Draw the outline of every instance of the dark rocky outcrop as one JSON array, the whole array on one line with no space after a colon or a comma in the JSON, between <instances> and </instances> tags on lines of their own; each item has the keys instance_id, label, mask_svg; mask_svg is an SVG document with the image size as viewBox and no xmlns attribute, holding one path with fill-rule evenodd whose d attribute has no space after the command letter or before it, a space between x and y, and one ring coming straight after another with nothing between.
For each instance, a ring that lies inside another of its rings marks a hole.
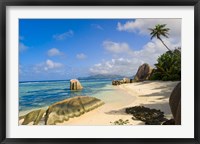
<instances>
[{"instance_id":1,"label":"dark rocky outcrop","mask_svg":"<svg viewBox=\"0 0 200 144\"><path fill-rule=\"evenodd\" d=\"M145 63L139 67L137 72L134 78L135 81L140 82L138 81L143 81L148 80L151 74L152 70L152 68L146 63Z\"/></svg>"},{"instance_id":2,"label":"dark rocky outcrop","mask_svg":"<svg viewBox=\"0 0 200 144\"><path fill-rule=\"evenodd\" d=\"M148 108L143 106L136 106L134 107L126 108L126 113L131 114L133 115L133 119L136 120L140 120L144 122L145 122L146 125L160 125L165 121L168 119L164 118L164 113L159 110L153 109Z\"/></svg>"},{"instance_id":3,"label":"dark rocky outcrop","mask_svg":"<svg viewBox=\"0 0 200 144\"><path fill-rule=\"evenodd\" d=\"M76 79L72 79L71 81L70 79L70 90L82 90L83 88L80 82Z\"/></svg>"},{"instance_id":4,"label":"dark rocky outcrop","mask_svg":"<svg viewBox=\"0 0 200 144\"><path fill-rule=\"evenodd\" d=\"M175 123L176 125L180 125L181 123L181 82L177 84L177 85L173 90L171 94L169 99L169 103L173 117L174 117Z\"/></svg>"},{"instance_id":5,"label":"dark rocky outcrop","mask_svg":"<svg viewBox=\"0 0 200 144\"><path fill-rule=\"evenodd\" d=\"M31 123L33 123L33 125L38 125L41 121L46 111L45 109L40 109L38 110L32 111L25 115L20 117L19 119L21 119L19 120L23 119L22 125L27 125Z\"/></svg>"},{"instance_id":6,"label":"dark rocky outcrop","mask_svg":"<svg viewBox=\"0 0 200 144\"><path fill-rule=\"evenodd\" d=\"M69 98L65 100L61 101L50 106L49 107L46 113L45 120L45 124L48 125L53 125L57 123L63 123L61 122L66 121L70 118L77 117L83 114L100 106L104 104L105 103L95 97L81 96L76 96L78 97Z\"/></svg>"},{"instance_id":7,"label":"dark rocky outcrop","mask_svg":"<svg viewBox=\"0 0 200 144\"><path fill-rule=\"evenodd\" d=\"M121 85L120 80L113 80L112 83L112 85L120 85L120 83Z\"/></svg>"}]
</instances>

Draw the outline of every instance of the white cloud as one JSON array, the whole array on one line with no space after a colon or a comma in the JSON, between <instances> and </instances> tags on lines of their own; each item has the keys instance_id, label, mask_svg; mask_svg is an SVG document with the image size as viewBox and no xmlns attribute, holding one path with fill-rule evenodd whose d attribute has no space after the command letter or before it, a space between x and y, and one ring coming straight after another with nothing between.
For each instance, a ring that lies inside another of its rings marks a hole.
<instances>
[{"instance_id":1,"label":"white cloud","mask_svg":"<svg viewBox=\"0 0 200 144\"><path fill-rule=\"evenodd\" d=\"M104 30L103 27L97 24L92 24L91 26L95 28L100 30Z\"/></svg>"},{"instance_id":2,"label":"white cloud","mask_svg":"<svg viewBox=\"0 0 200 144\"><path fill-rule=\"evenodd\" d=\"M19 45L19 51L22 52L28 49L28 45L27 47L24 43L20 42Z\"/></svg>"},{"instance_id":3,"label":"white cloud","mask_svg":"<svg viewBox=\"0 0 200 144\"><path fill-rule=\"evenodd\" d=\"M62 66L62 65L63 64L54 62L51 60L46 60L46 67L49 69L58 68Z\"/></svg>"},{"instance_id":4,"label":"white cloud","mask_svg":"<svg viewBox=\"0 0 200 144\"><path fill-rule=\"evenodd\" d=\"M46 71L56 72L57 71L64 66L63 64L56 62L55 62L51 60L47 59L45 62L38 64L33 68L36 73L38 73Z\"/></svg>"},{"instance_id":5,"label":"white cloud","mask_svg":"<svg viewBox=\"0 0 200 144\"><path fill-rule=\"evenodd\" d=\"M113 53L114 54L122 54L123 53L128 54L132 54L133 52L130 48L128 44L126 43L120 43L109 41L104 41L103 43L103 47L109 52Z\"/></svg>"},{"instance_id":6,"label":"white cloud","mask_svg":"<svg viewBox=\"0 0 200 144\"><path fill-rule=\"evenodd\" d=\"M162 19L158 18L160 19L138 19L131 21L127 21L127 22L123 24L119 22L118 22L117 26L117 30L121 31L134 32L138 32L139 34L148 35L149 35L150 31L149 32L148 28L152 28L155 27L156 24L167 24L166 28L167 27L170 28L169 35L170 33L170 37L174 39L175 38L179 40L180 40L181 36L181 19Z\"/></svg>"},{"instance_id":7,"label":"white cloud","mask_svg":"<svg viewBox=\"0 0 200 144\"><path fill-rule=\"evenodd\" d=\"M56 48L51 48L53 49L48 50L48 53L47 51L48 56L58 56L64 54L61 52Z\"/></svg>"},{"instance_id":8,"label":"white cloud","mask_svg":"<svg viewBox=\"0 0 200 144\"><path fill-rule=\"evenodd\" d=\"M149 65L153 67L156 62L157 58L162 54L167 51L167 50L158 39L154 39L145 44L141 50L133 51L127 43L121 43L111 42L109 43L114 43L109 46L112 48L106 47L104 48L109 51L112 55L113 54L113 52L119 56L117 58L113 58L111 55L111 60L103 61L101 62L96 64L90 68L90 72L93 74L118 74L126 76L132 76L136 73L139 66L144 63L148 63ZM173 43L169 41L171 40L166 39L165 42L168 46L173 48L178 47L180 43ZM122 52L120 48L124 50ZM124 52L127 55L123 55ZM112 47L116 47L116 49L114 48ZM121 46L124 45L126 46Z\"/></svg>"},{"instance_id":9,"label":"white cloud","mask_svg":"<svg viewBox=\"0 0 200 144\"><path fill-rule=\"evenodd\" d=\"M65 33L53 35L53 39L54 38L57 40L63 40L68 37L72 37L74 34L75 33L71 30L70 30L66 32Z\"/></svg>"},{"instance_id":10,"label":"white cloud","mask_svg":"<svg viewBox=\"0 0 200 144\"><path fill-rule=\"evenodd\" d=\"M77 54L76 57L78 59L82 59L80 60L87 58L87 56L83 53L79 53L81 54Z\"/></svg>"},{"instance_id":11,"label":"white cloud","mask_svg":"<svg viewBox=\"0 0 200 144\"><path fill-rule=\"evenodd\" d=\"M135 71L135 69L134 65L137 64L137 61L133 61L129 59L125 58L120 58L116 59L112 59L108 61L103 61L102 63L96 64L91 68L90 67L90 72L93 74L117 74L127 76L125 75L129 76L132 76L134 71Z\"/></svg>"}]
</instances>

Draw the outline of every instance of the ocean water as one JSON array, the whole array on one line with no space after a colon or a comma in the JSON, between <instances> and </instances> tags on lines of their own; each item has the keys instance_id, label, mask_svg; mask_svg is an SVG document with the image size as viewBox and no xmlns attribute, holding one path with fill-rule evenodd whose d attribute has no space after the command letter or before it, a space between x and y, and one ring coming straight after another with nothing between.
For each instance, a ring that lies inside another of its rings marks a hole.
<instances>
[{"instance_id":1,"label":"ocean water","mask_svg":"<svg viewBox=\"0 0 200 144\"><path fill-rule=\"evenodd\" d=\"M115 87L111 85L112 81L109 79L94 79L90 80L80 80L81 83L84 88L83 90L79 91L70 91L70 82L69 80L57 81L45 81L25 82L19 82L19 112L28 111L39 108L46 107L54 103L65 99L68 98L76 96L93 96L101 99L102 96L105 96L105 93L112 94L116 89Z\"/></svg>"}]
</instances>

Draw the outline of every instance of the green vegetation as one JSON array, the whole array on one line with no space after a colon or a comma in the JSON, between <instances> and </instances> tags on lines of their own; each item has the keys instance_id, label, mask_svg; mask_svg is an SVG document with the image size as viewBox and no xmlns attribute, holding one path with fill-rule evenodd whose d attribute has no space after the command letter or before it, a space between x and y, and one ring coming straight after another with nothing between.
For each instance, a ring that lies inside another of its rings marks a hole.
<instances>
[{"instance_id":1,"label":"green vegetation","mask_svg":"<svg viewBox=\"0 0 200 144\"><path fill-rule=\"evenodd\" d=\"M155 65L156 67L153 72L150 78L150 80L160 80L167 81L171 80L173 81L177 80L181 80L181 53L180 48L179 48L172 51L168 51L160 56L157 60L157 63Z\"/></svg>"},{"instance_id":2,"label":"green vegetation","mask_svg":"<svg viewBox=\"0 0 200 144\"><path fill-rule=\"evenodd\" d=\"M129 120L125 120L125 121L121 119L118 120L114 122L109 122L115 125L124 125L129 124Z\"/></svg>"},{"instance_id":3,"label":"green vegetation","mask_svg":"<svg viewBox=\"0 0 200 144\"><path fill-rule=\"evenodd\" d=\"M153 71L150 77L150 80L161 80L166 81L173 80L171 81L177 80L181 80L181 52L180 48L178 48L172 51L164 42L161 38L161 36L168 38L169 33L168 33L170 29L168 28L166 28L166 24L158 24L153 28L149 28L150 32L151 30L150 36L151 34L151 39L155 37L161 41L163 45L167 48L168 51L160 56L157 60L157 62L155 65L156 68Z\"/></svg>"},{"instance_id":4,"label":"green vegetation","mask_svg":"<svg viewBox=\"0 0 200 144\"><path fill-rule=\"evenodd\" d=\"M165 28L166 24L158 24L154 27L156 28L151 29L153 28L149 28L150 32L151 30L150 36L151 34L151 39L153 39L155 37L161 41L164 46L169 50L167 51L171 51L169 48L164 42L161 38L161 36L163 36L167 38L168 38L169 33L167 32L171 29L167 28Z\"/></svg>"}]
</instances>

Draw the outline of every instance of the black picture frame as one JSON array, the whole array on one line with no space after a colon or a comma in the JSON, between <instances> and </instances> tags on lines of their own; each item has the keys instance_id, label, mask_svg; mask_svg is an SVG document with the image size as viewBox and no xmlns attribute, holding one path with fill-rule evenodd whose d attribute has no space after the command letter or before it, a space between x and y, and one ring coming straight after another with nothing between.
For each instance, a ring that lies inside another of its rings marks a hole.
<instances>
[{"instance_id":1,"label":"black picture frame","mask_svg":"<svg viewBox=\"0 0 200 144\"><path fill-rule=\"evenodd\" d=\"M200 95L199 84L200 78L199 76L200 68L199 64L200 60L200 52L199 48L200 44L200 0L105 0L107 1L99 0L0 0L0 68L1 72L0 79L0 136L0 142L3 144L21 144L34 143L49 144L53 143L57 144L62 143L73 144L77 144L81 143L88 144L92 143L97 144L129 144L162 144L200 144L200 102L199 93ZM195 111L194 118L195 129L194 134L194 138L133 138L125 138L127 139L119 138L120 139L110 138L107 139L103 138L61 138L63 139L53 138L49 139L45 138L13 138L6 138L6 7L9 6L65 6L63 5L70 6L194 6L195 13L194 14L195 20L194 24L195 32L195 38L194 42L195 46L195 64L194 62L195 70L195 79L194 86L195 94L194 113Z\"/></svg>"}]
</instances>

